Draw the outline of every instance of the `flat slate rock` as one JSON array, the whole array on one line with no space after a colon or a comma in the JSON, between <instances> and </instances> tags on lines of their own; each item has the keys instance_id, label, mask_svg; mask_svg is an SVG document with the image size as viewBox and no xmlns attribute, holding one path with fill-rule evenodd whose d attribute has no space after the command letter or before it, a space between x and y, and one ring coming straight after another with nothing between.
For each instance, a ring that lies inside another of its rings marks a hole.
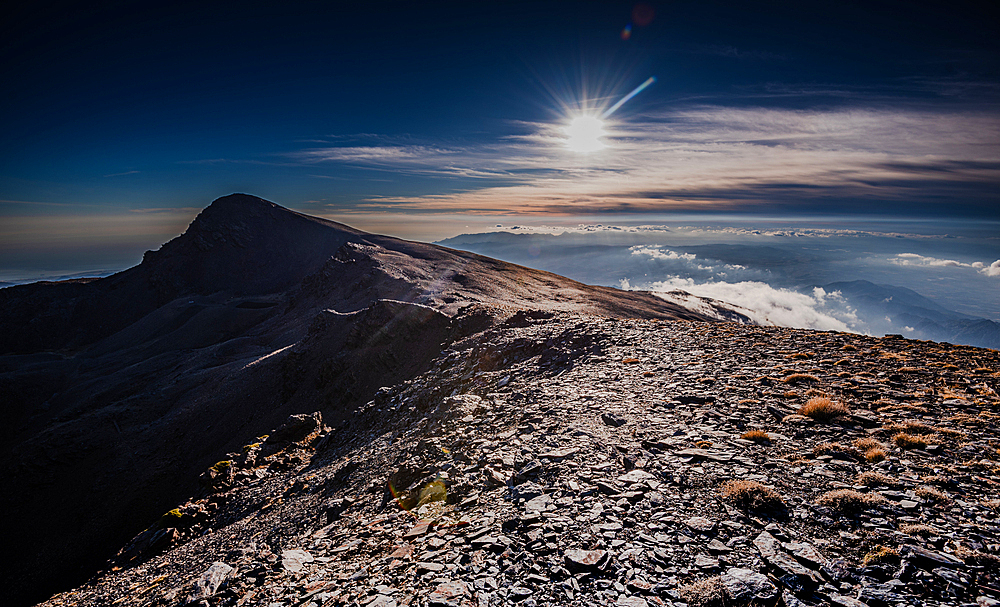
<instances>
[{"instance_id":1,"label":"flat slate rock","mask_svg":"<svg viewBox=\"0 0 1000 607\"><path fill-rule=\"evenodd\" d=\"M301 571L306 563L313 562L314 558L309 552L302 550L286 550L281 553L282 561L282 565L285 570L292 572L296 572Z\"/></svg>"},{"instance_id":2,"label":"flat slate rock","mask_svg":"<svg viewBox=\"0 0 1000 607\"><path fill-rule=\"evenodd\" d=\"M716 528L716 523L713 521L704 517L691 517L684 522L686 526L695 531L706 534L711 532Z\"/></svg>"},{"instance_id":3,"label":"flat slate rock","mask_svg":"<svg viewBox=\"0 0 1000 607\"><path fill-rule=\"evenodd\" d=\"M567 568L573 571L590 571L598 569L608 560L608 552L604 550L592 550L570 549L564 552L564 557Z\"/></svg>"},{"instance_id":4,"label":"flat slate rock","mask_svg":"<svg viewBox=\"0 0 1000 607\"><path fill-rule=\"evenodd\" d=\"M738 603L748 603L752 601L766 603L771 601L778 595L778 590L771 582L767 576L749 569L737 568L730 568L721 576L721 580L732 600Z\"/></svg>"}]
</instances>

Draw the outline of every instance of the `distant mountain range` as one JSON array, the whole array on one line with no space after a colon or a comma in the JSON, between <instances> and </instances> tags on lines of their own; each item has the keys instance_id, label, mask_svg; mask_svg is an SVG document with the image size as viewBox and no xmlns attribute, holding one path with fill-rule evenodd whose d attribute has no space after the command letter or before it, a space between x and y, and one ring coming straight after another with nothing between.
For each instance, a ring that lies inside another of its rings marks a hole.
<instances>
[{"instance_id":1,"label":"distant mountain range","mask_svg":"<svg viewBox=\"0 0 1000 607\"><path fill-rule=\"evenodd\" d=\"M821 286L827 292L839 291L857 312L859 319L863 320L874 332L879 334L900 333L912 338L938 341L1000 349L1000 323L951 311L910 289L898 286L875 284L865 280L835 282Z\"/></svg>"},{"instance_id":2,"label":"distant mountain range","mask_svg":"<svg viewBox=\"0 0 1000 607\"><path fill-rule=\"evenodd\" d=\"M698 256L694 264L713 263L748 265L768 273L769 278L746 278L746 280L766 280L777 288L796 289L809 293L818 285L828 293L840 292L845 310L849 310L856 316L860 330L876 335L901 334L907 337L1000 349L1000 322L952 311L909 288L860 280L809 284L818 264L830 258L808 251L769 246L728 244L707 244L703 245L668 246L671 251ZM622 233L549 234L491 232L478 234L464 234L444 240L440 244L549 270L590 282L609 284L641 267L629 253L631 244L641 242L641 236ZM721 320L720 310L746 315L750 312L737 301L708 300L680 290L661 294L670 301L702 312L715 313ZM644 277L650 281L658 279L654 274Z\"/></svg>"}]
</instances>

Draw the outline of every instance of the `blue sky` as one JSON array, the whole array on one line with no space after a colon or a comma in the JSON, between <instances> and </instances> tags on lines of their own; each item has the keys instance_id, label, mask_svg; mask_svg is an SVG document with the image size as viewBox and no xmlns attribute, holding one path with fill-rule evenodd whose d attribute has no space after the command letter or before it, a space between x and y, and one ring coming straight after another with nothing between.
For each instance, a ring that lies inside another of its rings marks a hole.
<instances>
[{"instance_id":1,"label":"blue sky","mask_svg":"<svg viewBox=\"0 0 1000 607\"><path fill-rule=\"evenodd\" d=\"M409 238L438 239L503 221L538 221L698 212L809 216L942 217L984 222L1000 221L1000 56L995 34L996 13L961 2L927 7L912 3L510 2L352 5L325 2L159 3L38 3L17 7L2 22L0 127L0 271L71 270L69 261L124 267L181 230L201 207L230 192L254 193L294 209ZM574 116L599 114L651 76L657 81L607 118L598 151L583 153L572 150L566 128Z\"/></svg>"}]
</instances>

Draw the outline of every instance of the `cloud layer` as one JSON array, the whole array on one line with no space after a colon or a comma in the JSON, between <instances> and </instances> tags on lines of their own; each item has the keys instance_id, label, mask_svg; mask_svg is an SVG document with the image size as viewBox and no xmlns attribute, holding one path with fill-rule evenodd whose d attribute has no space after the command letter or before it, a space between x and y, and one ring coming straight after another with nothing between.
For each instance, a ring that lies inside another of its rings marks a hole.
<instances>
[{"instance_id":1,"label":"cloud layer","mask_svg":"<svg viewBox=\"0 0 1000 607\"><path fill-rule=\"evenodd\" d=\"M798 210L851 211L893 208L929 209L947 199L954 213L956 200L985 213L995 213L996 188L1000 181L1000 116L986 111L932 111L913 107L814 109L810 110L700 106L663 111L608 125L607 149L588 154L570 152L560 123L514 123L518 133L482 142L445 145L375 138L362 145L335 144L307 149L291 154L292 161L321 167L383 170L455 180L448 193L368 196L356 205L356 210L421 210L506 214L557 214L702 209L794 208Z\"/></svg>"}]
</instances>

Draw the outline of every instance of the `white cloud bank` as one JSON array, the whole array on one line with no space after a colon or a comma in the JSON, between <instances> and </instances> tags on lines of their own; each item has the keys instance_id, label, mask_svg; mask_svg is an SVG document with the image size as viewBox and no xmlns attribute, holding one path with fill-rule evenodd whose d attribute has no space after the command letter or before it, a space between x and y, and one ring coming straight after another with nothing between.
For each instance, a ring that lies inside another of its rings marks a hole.
<instances>
[{"instance_id":1,"label":"white cloud bank","mask_svg":"<svg viewBox=\"0 0 1000 607\"><path fill-rule=\"evenodd\" d=\"M990 266L982 262L963 262L951 259L945 259L932 257L911 253L902 253L890 258L888 262L901 266L942 267L948 267L972 269L984 275L994 277L1000 276L1000 260L994 261Z\"/></svg>"},{"instance_id":2,"label":"white cloud bank","mask_svg":"<svg viewBox=\"0 0 1000 607\"><path fill-rule=\"evenodd\" d=\"M852 332L859 332L857 313L846 302L839 292L829 293L818 287L814 288L811 294L771 286L763 282L747 281L734 283L724 282L697 282L693 279L674 276L644 285L640 289L651 291L667 300L689 307L698 307L678 291L731 304L735 310L747 316L759 324L798 328ZM638 290L626 279L622 281L622 289Z\"/></svg>"}]
</instances>

